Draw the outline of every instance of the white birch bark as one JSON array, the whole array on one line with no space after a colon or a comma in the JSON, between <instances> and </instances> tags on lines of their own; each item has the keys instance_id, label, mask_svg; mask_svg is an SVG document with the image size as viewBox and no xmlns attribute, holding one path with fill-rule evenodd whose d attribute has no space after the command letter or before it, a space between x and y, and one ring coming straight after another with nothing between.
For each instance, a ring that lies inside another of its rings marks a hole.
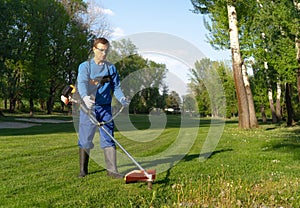
<instances>
[{"instance_id":1,"label":"white birch bark","mask_svg":"<svg viewBox=\"0 0 300 208\"><path fill-rule=\"evenodd\" d=\"M267 89L269 104L271 112L272 119L272 123L277 123L277 119L274 105L273 95L272 86L271 86L269 77L268 76L266 77L267 81ZM264 67L267 72L269 68L268 67L268 62L264 62Z\"/></svg>"},{"instance_id":2,"label":"white birch bark","mask_svg":"<svg viewBox=\"0 0 300 208\"><path fill-rule=\"evenodd\" d=\"M253 95L251 90L250 83L247 71L247 68L243 62L242 66L242 70L243 80L246 92L248 103L249 113L250 127L253 128L257 127L258 125L255 109L253 98Z\"/></svg>"},{"instance_id":3,"label":"white birch bark","mask_svg":"<svg viewBox=\"0 0 300 208\"><path fill-rule=\"evenodd\" d=\"M297 62L298 60L299 67L296 74L297 78L297 84L298 96L298 100L300 104L300 41L298 37L299 34L296 34L295 43L297 52L296 57ZM296 0L296 1L294 0L294 4L296 9L299 11L300 11L300 3Z\"/></svg>"},{"instance_id":4,"label":"white birch bark","mask_svg":"<svg viewBox=\"0 0 300 208\"><path fill-rule=\"evenodd\" d=\"M277 81L277 88L276 103L276 113L277 121L281 121L282 120L281 109L281 93L282 95L281 85L280 81Z\"/></svg>"},{"instance_id":5,"label":"white birch bark","mask_svg":"<svg viewBox=\"0 0 300 208\"><path fill-rule=\"evenodd\" d=\"M229 25L230 43L231 51L232 55L233 69L235 85L237 96L238 104L239 126L241 128L250 128L250 118L249 114L248 101L244 84L243 80L242 69L242 57L241 59L239 40L238 36L237 15L235 6L227 4L228 17Z\"/></svg>"}]
</instances>

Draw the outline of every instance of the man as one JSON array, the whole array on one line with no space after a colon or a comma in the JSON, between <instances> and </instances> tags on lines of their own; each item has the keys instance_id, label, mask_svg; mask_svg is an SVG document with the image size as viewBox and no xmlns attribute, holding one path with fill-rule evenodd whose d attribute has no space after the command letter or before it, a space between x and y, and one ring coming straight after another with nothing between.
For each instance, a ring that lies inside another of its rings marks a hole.
<instances>
[{"instance_id":1,"label":"man","mask_svg":"<svg viewBox=\"0 0 300 208\"><path fill-rule=\"evenodd\" d=\"M92 50L94 54L93 58L80 64L78 70L77 85L79 94L83 101L85 106L94 114L99 122L111 120L112 116L111 104L112 100L112 91L116 98L123 106L127 106L128 103L120 87L120 80L116 68L113 64L106 61L106 57L109 49L109 41L104 38L96 38L93 43ZM94 148L94 145L92 141L97 127L89 120L89 115L80 110L79 129L79 138L78 142L79 148L80 172L79 177L85 177L88 173L88 165L90 149ZM100 135L100 144L104 151L105 162L108 176L115 178L121 178L122 176L118 172L116 164L116 146L113 140L100 128L99 127ZM104 125L104 127L113 137L114 131L114 123L112 122Z\"/></svg>"}]
</instances>

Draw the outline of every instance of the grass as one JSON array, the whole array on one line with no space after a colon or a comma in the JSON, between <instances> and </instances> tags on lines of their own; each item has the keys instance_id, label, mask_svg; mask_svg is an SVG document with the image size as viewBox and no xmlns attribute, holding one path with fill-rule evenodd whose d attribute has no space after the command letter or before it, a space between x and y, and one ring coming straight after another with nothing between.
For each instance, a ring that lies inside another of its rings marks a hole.
<instances>
[{"instance_id":1,"label":"grass","mask_svg":"<svg viewBox=\"0 0 300 208\"><path fill-rule=\"evenodd\" d=\"M236 120L227 122L224 131L216 149L210 157L202 163L198 160L200 151L209 127L209 120L202 120L196 141L190 151L178 164L164 172L158 174L152 190L147 190L147 185L143 183L127 184L123 181L108 178L104 169L91 159L89 169L90 174L82 179L77 179L78 169L78 157L77 136L72 123L56 124L44 124L24 129L0 129L0 135L1 148L0 163L1 167L0 206L5 207L161 207L300 207L299 173L300 169L300 126L289 128L282 125L261 124L259 129L251 130L239 130ZM179 125L177 116L168 116L168 123L161 136L153 142L140 144L128 141L118 131L115 135L130 153L135 156L154 155L166 148L177 134ZM148 128L147 117L137 116L132 116L131 120L141 129ZM15 116L8 116L0 121L12 121ZM62 119L69 119L65 115Z\"/></svg>"}]
</instances>

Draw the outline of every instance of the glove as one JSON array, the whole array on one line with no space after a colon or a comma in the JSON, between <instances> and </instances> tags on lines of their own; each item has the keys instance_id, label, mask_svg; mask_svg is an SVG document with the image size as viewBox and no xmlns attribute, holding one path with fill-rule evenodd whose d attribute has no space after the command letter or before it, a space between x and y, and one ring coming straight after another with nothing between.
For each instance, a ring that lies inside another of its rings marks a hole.
<instances>
[{"instance_id":1,"label":"glove","mask_svg":"<svg viewBox=\"0 0 300 208\"><path fill-rule=\"evenodd\" d=\"M84 103L88 109L92 109L93 105L94 107L95 102L96 101L92 99L91 96L84 96L83 99Z\"/></svg>"},{"instance_id":2,"label":"glove","mask_svg":"<svg viewBox=\"0 0 300 208\"><path fill-rule=\"evenodd\" d=\"M121 97L120 103L121 103L123 107L128 107L130 103L127 99L128 98L124 97L122 99Z\"/></svg>"},{"instance_id":3,"label":"glove","mask_svg":"<svg viewBox=\"0 0 300 208\"><path fill-rule=\"evenodd\" d=\"M66 105L70 104L69 103L69 100L66 96L62 95L61 96L61 101Z\"/></svg>"}]
</instances>

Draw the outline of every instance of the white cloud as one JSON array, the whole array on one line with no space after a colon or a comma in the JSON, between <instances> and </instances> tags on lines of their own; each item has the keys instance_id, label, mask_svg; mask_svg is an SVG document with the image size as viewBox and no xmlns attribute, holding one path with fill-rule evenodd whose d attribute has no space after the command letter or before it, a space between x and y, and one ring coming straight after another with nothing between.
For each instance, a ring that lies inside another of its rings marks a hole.
<instances>
[{"instance_id":1,"label":"white cloud","mask_svg":"<svg viewBox=\"0 0 300 208\"><path fill-rule=\"evenodd\" d=\"M95 14L106 15L113 16L114 14L114 12L112 10L103 8L98 6L94 6L89 8L90 9L89 13Z\"/></svg>"},{"instance_id":2,"label":"white cloud","mask_svg":"<svg viewBox=\"0 0 300 208\"><path fill-rule=\"evenodd\" d=\"M103 16L107 15L112 16L114 15L114 13L111 9L107 9L103 8L99 2L95 0L89 0L85 1L87 2L89 6L88 5L89 13L96 14L105 15Z\"/></svg>"},{"instance_id":3,"label":"white cloud","mask_svg":"<svg viewBox=\"0 0 300 208\"><path fill-rule=\"evenodd\" d=\"M125 35L125 33L123 29L118 27L114 28L113 29L112 35L113 39L117 39Z\"/></svg>"},{"instance_id":4,"label":"white cloud","mask_svg":"<svg viewBox=\"0 0 300 208\"><path fill-rule=\"evenodd\" d=\"M100 13L104 14L105 15L113 16L114 14L114 13L111 9L99 8L98 8Z\"/></svg>"}]
</instances>

